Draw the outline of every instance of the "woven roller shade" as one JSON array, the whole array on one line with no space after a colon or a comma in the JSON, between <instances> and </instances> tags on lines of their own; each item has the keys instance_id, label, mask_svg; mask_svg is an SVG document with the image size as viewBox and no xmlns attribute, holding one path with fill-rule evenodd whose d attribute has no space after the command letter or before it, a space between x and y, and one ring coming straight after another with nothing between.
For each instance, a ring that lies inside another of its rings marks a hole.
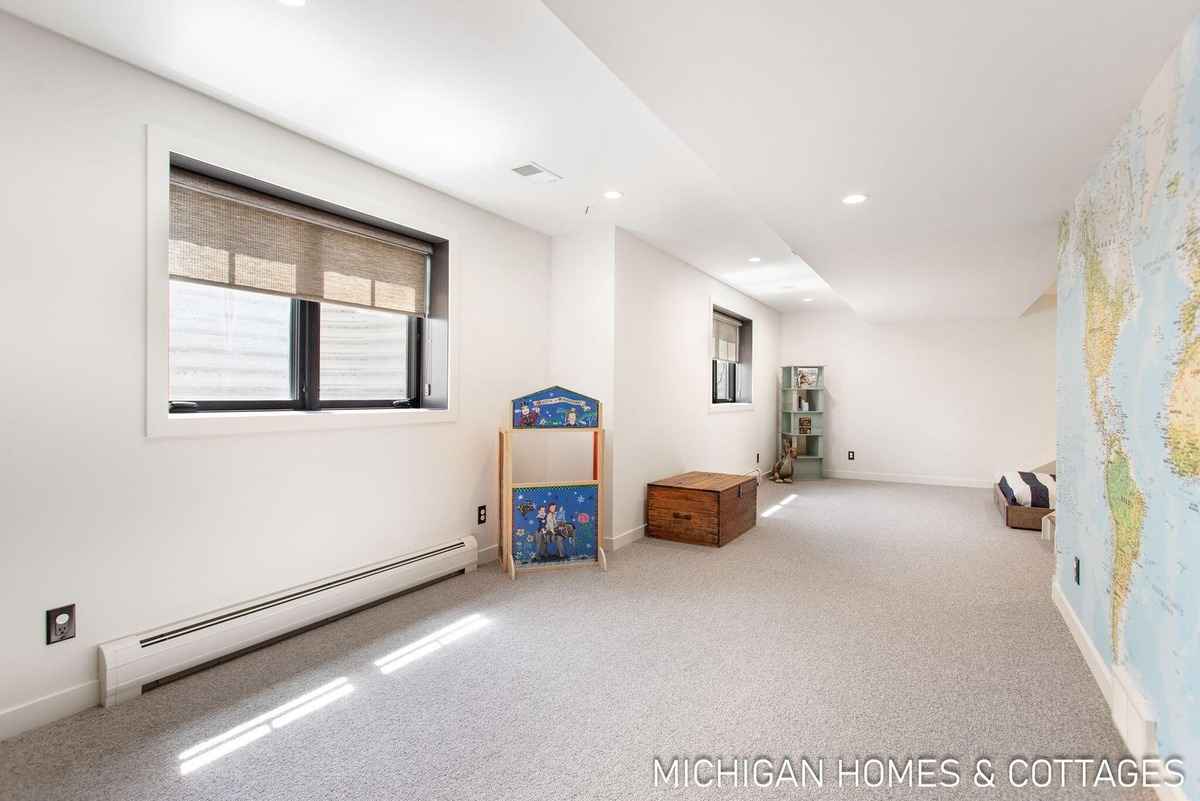
<instances>
[{"instance_id":1,"label":"woven roller shade","mask_svg":"<svg viewBox=\"0 0 1200 801\"><path fill-rule=\"evenodd\" d=\"M713 347L712 358L727 361L738 361L738 356L741 321L713 311Z\"/></svg>"},{"instance_id":2,"label":"woven roller shade","mask_svg":"<svg viewBox=\"0 0 1200 801\"><path fill-rule=\"evenodd\" d=\"M170 218L169 271L172 278L423 316L426 312L427 259L432 250L428 244L327 212L270 196L173 166L170 175Z\"/></svg>"}]
</instances>

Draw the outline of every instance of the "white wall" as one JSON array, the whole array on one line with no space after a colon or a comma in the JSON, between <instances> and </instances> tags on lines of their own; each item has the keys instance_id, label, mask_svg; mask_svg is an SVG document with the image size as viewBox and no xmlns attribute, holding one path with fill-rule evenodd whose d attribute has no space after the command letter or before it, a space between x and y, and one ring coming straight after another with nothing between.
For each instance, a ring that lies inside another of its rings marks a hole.
<instances>
[{"instance_id":1,"label":"white wall","mask_svg":"<svg viewBox=\"0 0 1200 801\"><path fill-rule=\"evenodd\" d=\"M547 384L557 384L598 399L603 405L603 426L611 432L615 429L618 414L614 399L615 272L614 267L615 230L612 225L594 225L551 240L551 271L548 307L545 322L549 351ZM592 434L588 432L556 432L540 436L547 448L547 471L543 480L586 480L592 478ZM604 496L601 537L611 538L612 492ZM605 481L611 487L613 463L612 442L610 436L606 441ZM514 437L514 447L522 446L526 435L519 434Z\"/></svg>"},{"instance_id":2,"label":"white wall","mask_svg":"<svg viewBox=\"0 0 1200 801\"><path fill-rule=\"evenodd\" d=\"M1053 298L1043 298L1020 319L889 324L870 324L851 312L785 315L780 352L781 364L825 364L827 409L826 474L835 477L989 487L1003 470L1029 469L1055 459L1055 311ZM847 450L856 450L856 461L847 461Z\"/></svg>"},{"instance_id":3,"label":"white wall","mask_svg":"<svg viewBox=\"0 0 1200 801\"><path fill-rule=\"evenodd\" d=\"M627 231L616 229L616 288L615 393L619 424L615 432L613 534L617 538L637 536L644 521L645 486L648 481L693 469L743 474L754 469L756 453L762 453L762 467L768 468L773 458L780 314L646 243ZM753 321L753 407L715 411L711 403L711 308L714 303Z\"/></svg>"},{"instance_id":4,"label":"white wall","mask_svg":"<svg viewBox=\"0 0 1200 801\"><path fill-rule=\"evenodd\" d=\"M0 143L5 185L0 197L0 238L7 252L0 268L0 294L8 301L0 322L2 461L0 465L0 643L0 737L48 712L61 713L96 702L96 643L468 533L492 545L496 528L475 526L475 506L488 503L497 521L495 432L504 422L505 400L546 383L548 353L545 321L527 310L540 305L549 276L549 242L539 234L327 148L0 13L0 96L5 101ZM340 182L394 205L396 223L417 209L433 234L452 230L461 290L460 409L455 423L379 429L150 441L144 436L146 123L215 138L330 182ZM61 645L43 645L43 610L70 602L78 603L79 636Z\"/></svg>"},{"instance_id":5,"label":"white wall","mask_svg":"<svg viewBox=\"0 0 1200 801\"><path fill-rule=\"evenodd\" d=\"M599 225L565 236L554 237L551 241L551 270L547 320L550 373L550 381L594 397L606 404L612 403L615 280L613 263L615 229L610 225ZM615 411L605 408L605 425L614 423Z\"/></svg>"}]
</instances>

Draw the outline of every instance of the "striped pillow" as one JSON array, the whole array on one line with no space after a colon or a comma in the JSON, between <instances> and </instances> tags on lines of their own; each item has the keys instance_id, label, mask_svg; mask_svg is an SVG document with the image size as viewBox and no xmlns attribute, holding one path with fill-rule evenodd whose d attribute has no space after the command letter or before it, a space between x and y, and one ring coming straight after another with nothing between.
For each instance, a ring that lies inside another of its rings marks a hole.
<instances>
[{"instance_id":1,"label":"striped pillow","mask_svg":"<svg viewBox=\"0 0 1200 801\"><path fill-rule=\"evenodd\" d=\"M998 486L1010 504L1029 507L1054 509L1056 498L1056 478L1054 474L1019 471L1002 474Z\"/></svg>"}]
</instances>

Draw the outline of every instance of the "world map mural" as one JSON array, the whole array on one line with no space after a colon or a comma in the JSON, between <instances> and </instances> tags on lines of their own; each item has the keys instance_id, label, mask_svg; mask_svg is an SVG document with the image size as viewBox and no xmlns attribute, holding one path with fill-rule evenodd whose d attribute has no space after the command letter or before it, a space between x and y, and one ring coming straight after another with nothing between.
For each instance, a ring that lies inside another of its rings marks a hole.
<instances>
[{"instance_id":1,"label":"world map mural","mask_svg":"<svg viewBox=\"0 0 1200 801\"><path fill-rule=\"evenodd\" d=\"M1194 23L1062 220L1059 244L1057 361L1058 373L1058 512L1056 581L1107 663L1124 667L1137 683L1158 717L1158 753L1200 758L1200 325L1200 27ZM1188 763L1187 797L1200 799L1200 764ZM1074 581L1074 558L1080 558L1081 582Z\"/></svg>"}]
</instances>

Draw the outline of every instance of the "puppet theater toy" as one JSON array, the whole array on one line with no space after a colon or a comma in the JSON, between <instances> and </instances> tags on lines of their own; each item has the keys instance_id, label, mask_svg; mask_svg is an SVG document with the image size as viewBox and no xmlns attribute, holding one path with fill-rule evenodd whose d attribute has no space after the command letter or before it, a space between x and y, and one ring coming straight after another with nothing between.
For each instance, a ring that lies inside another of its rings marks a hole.
<instances>
[{"instance_id":1,"label":"puppet theater toy","mask_svg":"<svg viewBox=\"0 0 1200 801\"><path fill-rule=\"evenodd\" d=\"M499 540L501 566L515 580L517 572L597 564L606 571L606 558L602 545L602 526L604 455L604 431L601 427L601 405L597 400L558 386L554 386L511 400L510 425L499 432L499 461L501 514ZM514 483L512 477L512 443L515 435L533 436L532 432L560 432L574 430L592 431L592 479L588 481L570 481L535 483Z\"/></svg>"}]
</instances>

